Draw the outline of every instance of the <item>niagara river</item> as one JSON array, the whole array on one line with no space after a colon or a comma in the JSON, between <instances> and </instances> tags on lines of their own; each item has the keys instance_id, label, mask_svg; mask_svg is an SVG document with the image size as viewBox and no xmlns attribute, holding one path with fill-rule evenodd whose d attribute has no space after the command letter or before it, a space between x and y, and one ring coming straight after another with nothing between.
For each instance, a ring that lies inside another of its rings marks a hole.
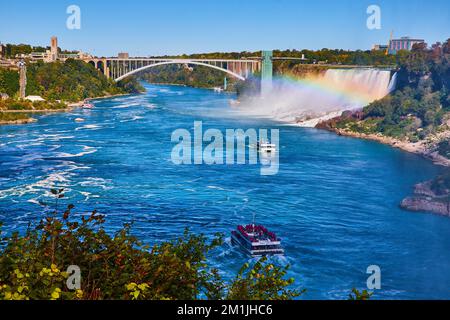
<instances>
[{"instance_id":1,"label":"niagara river","mask_svg":"<svg viewBox=\"0 0 450 320\"><path fill-rule=\"evenodd\" d=\"M174 239L186 229L211 237L218 232L225 234L225 243L208 255L208 261L223 272L225 278L232 277L249 258L230 244L230 233L237 225L250 223L254 213L256 221L275 231L283 241L286 256L270 258L277 263L291 266L288 275L295 278L295 287L308 289L301 299L346 299L352 288L366 288L368 266L375 265L381 268L382 288L375 291L374 299L450 299L450 219L432 214L406 212L399 208L400 201L411 193L413 184L433 178L441 172L441 168L420 157L374 142L339 136L325 131L288 125L269 118L245 117L228 105L234 95L187 87L146 84L147 93L94 101L95 108L91 110L76 109L67 114L51 114L38 116L38 122L22 126L0 126L0 220L3 224L2 232L8 234L14 231L25 232L29 225L36 225L53 204L50 188L64 188L64 204L74 203L76 216L86 215L93 209L106 216L107 232L113 232L126 223L133 223L133 234L145 243L152 244ZM191 130L196 120L201 120L205 129L261 128L280 129L279 172L271 176L261 176L259 165L175 165L171 160L173 131L180 128Z\"/></svg>"}]
</instances>

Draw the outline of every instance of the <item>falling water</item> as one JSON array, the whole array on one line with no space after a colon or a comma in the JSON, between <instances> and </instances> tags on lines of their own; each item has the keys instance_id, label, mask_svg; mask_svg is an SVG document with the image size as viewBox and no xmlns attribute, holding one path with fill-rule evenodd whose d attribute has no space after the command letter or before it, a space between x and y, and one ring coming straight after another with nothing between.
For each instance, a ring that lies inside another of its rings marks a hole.
<instances>
[{"instance_id":1,"label":"falling water","mask_svg":"<svg viewBox=\"0 0 450 320\"><path fill-rule=\"evenodd\" d=\"M337 116L346 110L358 110L372 102L382 98L388 94L395 88L396 74L391 78L391 72L386 70L372 69L329 69L324 74L306 77L302 79L282 78L274 80L273 90L262 98L251 97L243 100L238 110L245 114L270 118L281 121L298 123L305 126L314 126L319 121Z\"/></svg>"}]
</instances>

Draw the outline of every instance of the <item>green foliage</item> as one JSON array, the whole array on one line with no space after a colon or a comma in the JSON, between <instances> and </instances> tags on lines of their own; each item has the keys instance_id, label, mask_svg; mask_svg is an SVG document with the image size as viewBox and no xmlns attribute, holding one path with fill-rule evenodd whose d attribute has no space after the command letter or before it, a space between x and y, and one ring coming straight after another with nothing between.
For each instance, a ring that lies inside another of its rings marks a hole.
<instances>
[{"instance_id":1,"label":"green foliage","mask_svg":"<svg viewBox=\"0 0 450 320\"><path fill-rule=\"evenodd\" d=\"M181 65L165 65L167 66L162 66L151 68L144 72L141 76L142 79L152 83L156 83L175 84L201 88L223 87L224 82L224 78L227 77L228 83L228 89L232 90L237 80L223 72L208 67L192 65L193 70Z\"/></svg>"},{"instance_id":2,"label":"green foliage","mask_svg":"<svg viewBox=\"0 0 450 320\"><path fill-rule=\"evenodd\" d=\"M127 78L117 83L117 86L123 91L127 93L131 93L133 94L140 93L145 91L145 88L139 83L135 77L127 77Z\"/></svg>"},{"instance_id":3,"label":"green foliage","mask_svg":"<svg viewBox=\"0 0 450 320\"><path fill-rule=\"evenodd\" d=\"M431 188L435 194L439 196L442 195L448 195L450 192L450 170L446 170L443 174L434 179L432 182Z\"/></svg>"},{"instance_id":4,"label":"green foliage","mask_svg":"<svg viewBox=\"0 0 450 320\"><path fill-rule=\"evenodd\" d=\"M446 140L445 141L441 141L438 145L438 150L439 154L449 159L450 159L450 141Z\"/></svg>"},{"instance_id":5,"label":"green foliage","mask_svg":"<svg viewBox=\"0 0 450 320\"><path fill-rule=\"evenodd\" d=\"M19 91L19 75L17 71L1 68L0 69L0 93L5 93L12 97Z\"/></svg>"},{"instance_id":6,"label":"green foliage","mask_svg":"<svg viewBox=\"0 0 450 320\"><path fill-rule=\"evenodd\" d=\"M79 101L87 98L107 95L112 94L124 93L125 92L117 88L113 82L109 80L102 74L89 64L79 61L69 59L64 63L59 62L47 63L38 63L29 66L27 74L28 78L27 95L39 95L48 100Z\"/></svg>"},{"instance_id":7,"label":"green foliage","mask_svg":"<svg viewBox=\"0 0 450 320\"><path fill-rule=\"evenodd\" d=\"M450 63L449 40L443 44L438 43L427 49L425 45L415 46L411 52L403 52L399 55L400 67L398 74L398 89L392 94L367 106L364 110L365 122L369 119L380 118L376 131L392 137L407 137L411 140L423 139L426 135L435 131L443 122L444 118L450 107L449 93L450 87Z\"/></svg>"},{"instance_id":8,"label":"green foliage","mask_svg":"<svg viewBox=\"0 0 450 320\"><path fill-rule=\"evenodd\" d=\"M376 118L373 118L363 122L357 121L354 119L347 119L340 121L336 124L336 128L341 129L347 129L351 131L366 134L372 134L377 132L377 128L379 124L380 120Z\"/></svg>"},{"instance_id":9,"label":"green foliage","mask_svg":"<svg viewBox=\"0 0 450 320\"><path fill-rule=\"evenodd\" d=\"M12 44L8 44L7 43L5 52L7 58L13 58L17 56L15 55L28 54L29 54L34 51L41 51L39 50L33 50L35 49L31 46L26 44L20 44L16 45ZM41 50L44 51L46 50Z\"/></svg>"},{"instance_id":10,"label":"green foliage","mask_svg":"<svg viewBox=\"0 0 450 320\"><path fill-rule=\"evenodd\" d=\"M24 120L32 120L29 115L30 114L22 113L16 113L0 112L0 123L7 123Z\"/></svg>"},{"instance_id":11,"label":"green foliage","mask_svg":"<svg viewBox=\"0 0 450 320\"><path fill-rule=\"evenodd\" d=\"M43 53L47 50L51 50L49 46L45 47L39 46L33 46L26 44L7 44L5 47L5 54L6 58L15 58L17 55L28 54L35 52ZM58 52L64 54L75 53L78 51L62 50L60 49L62 48L58 48Z\"/></svg>"},{"instance_id":12,"label":"green foliage","mask_svg":"<svg viewBox=\"0 0 450 320\"><path fill-rule=\"evenodd\" d=\"M56 102L39 101L33 102L26 100L19 100L10 99L6 100L0 100L0 111L10 111L33 110L62 110L68 108L64 103Z\"/></svg>"},{"instance_id":13,"label":"green foliage","mask_svg":"<svg viewBox=\"0 0 450 320\"><path fill-rule=\"evenodd\" d=\"M373 293L369 293L366 289L361 292L355 288L353 290L352 288L352 292L349 296L349 300L368 300L372 297Z\"/></svg>"},{"instance_id":14,"label":"green foliage","mask_svg":"<svg viewBox=\"0 0 450 320\"><path fill-rule=\"evenodd\" d=\"M68 107L65 104L56 102L51 102L43 101L33 102L26 100L19 100L10 99L6 100L0 100L0 123L13 123L17 121L26 121L26 122L34 120L27 111L33 110L35 111L40 110L51 111L64 110Z\"/></svg>"},{"instance_id":15,"label":"green foliage","mask_svg":"<svg viewBox=\"0 0 450 320\"><path fill-rule=\"evenodd\" d=\"M64 62L58 62L46 63L40 62L33 64L29 64L27 68L27 84L26 95L38 95L50 101L59 100L73 102L81 101L87 98L101 97L107 95L143 92L144 88L133 78L127 79L117 85L113 80L107 79L104 75L89 64L78 60L69 59ZM15 96L19 89L19 76L17 71L4 69L0 69L0 93L6 93L11 97Z\"/></svg>"},{"instance_id":16,"label":"green foliage","mask_svg":"<svg viewBox=\"0 0 450 320\"><path fill-rule=\"evenodd\" d=\"M24 236L16 233L2 240L0 244L0 299L88 299L92 300L105 299L184 299L188 300L204 298L215 299L235 299L239 298L254 299L290 299L299 295L298 291L286 289L294 280L283 280L287 268L279 268L260 260L251 270L247 264L241 271L235 281L229 284L222 280L218 270L209 267L206 262L207 254L223 242L219 234L209 241L202 235L194 235L187 231L177 239L149 247L143 244L131 234L131 225L127 224L113 235L108 234L104 228L105 217L94 211L88 217L82 216L81 221L73 219L73 206L69 205L61 215L57 210L59 203L64 196L62 189L51 191L55 198L55 211L48 214L35 229L29 229ZM63 271L70 265L78 265L82 273L80 290L69 290L65 284L69 275Z\"/></svg>"},{"instance_id":17,"label":"green foliage","mask_svg":"<svg viewBox=\"0 0 450 320\"><path fill-rule=\"evenodd\" d=\"M232 300L287 300L301 295L306 290L300 291L285 289L294 283L294 278L285 279L288 267L283 268L277 267L272 264L266 264L267 258L263 258L254 264L251 269L249 264L244 265L239 272L235 280L232 284L227 295L227 299Z\"/></svg>"}]
</instances>

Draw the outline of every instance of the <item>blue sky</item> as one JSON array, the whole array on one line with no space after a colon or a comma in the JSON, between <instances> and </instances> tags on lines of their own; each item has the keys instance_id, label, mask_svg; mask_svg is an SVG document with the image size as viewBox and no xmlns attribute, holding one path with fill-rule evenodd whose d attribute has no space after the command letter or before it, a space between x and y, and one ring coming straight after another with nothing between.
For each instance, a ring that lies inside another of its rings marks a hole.
<instances>
[{"instance_id":1,"label":"blue sky","mask_svg":"<svg viewBox=\"0 0 450 320\"><path fill-rule=\"evenodd\" d=\"M407 35L424 39L429 43L450 39L450 0L419 1L415 0L306 0L164 0L160 1L146 0L74 0L68 1L41 0L37 1L12 1L1 5L0 18L0 43L29 43L35 45L48 45L50 36L57 35L61 48L87 51L97 55L111 56L123 51L136 55L154 55L222 51L254 51L264 49L318 49L323 48L370 49L373 43L387 43L392 29L396 37ZM66 8L73 3L81 8L81 30L67 30L66 25ZM366 26L367 15L366 10L371 3L381 7L381 30L369 30Z\"/></svg>"}]
</instances>

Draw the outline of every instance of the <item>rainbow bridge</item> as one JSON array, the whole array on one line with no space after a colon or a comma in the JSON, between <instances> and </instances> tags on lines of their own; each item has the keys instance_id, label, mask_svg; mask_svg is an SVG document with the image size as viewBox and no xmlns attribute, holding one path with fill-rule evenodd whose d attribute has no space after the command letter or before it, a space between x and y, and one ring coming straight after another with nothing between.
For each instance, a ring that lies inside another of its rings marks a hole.
<instances>
[{"instance_id":1,"label":"rainbow bridge","mask_svg":"<svg viewBox=\"0 0 450 320\"><path fill-rule=\"evenodd\" d=\"M304 56L302 58L288 57L273 57L273 51L262 51L261 57L254 57L242 59L201 59L161 58L121 58L117 57L109 58L102 58L94 57L82 59L84 61L91 64L108 78L118 82L130 76L147 70L154 67L173 64L183 65L187 68L191 68L192 65L204 66L221 71L237 79L244 81L252 74L257 73L261 74L261 93L269 92L272 86L273 72L273 62L276 60L299 60L303 62L308 61ZM373 68L373 66L354 66L327 64L319 64L324 67L343 69L360 69ZM395 67L387 66L382 70L395 70ZM318 66L314 64L310 66Z\"/></svg>"},{"instance_id":2,"label":"rainbow bridge","mask_svg":"<svg viewBox=\"0 0 450 320\"><path fill-rule=\"evenodd\" d=\"M238 79L244 81L253 73L261 71L262 66L261 59L239 59L234 60L226 59L181 59L159 58L130 58L126 59L114 58L91 58L82 60L93 65L96 69L101 71L108 78L113 79L117 82L135 74L146 70L155 67L172 64L179 64L188 67L192 65L196 65L203 66L218 70Z\"/></svg>"}]
</instances>

